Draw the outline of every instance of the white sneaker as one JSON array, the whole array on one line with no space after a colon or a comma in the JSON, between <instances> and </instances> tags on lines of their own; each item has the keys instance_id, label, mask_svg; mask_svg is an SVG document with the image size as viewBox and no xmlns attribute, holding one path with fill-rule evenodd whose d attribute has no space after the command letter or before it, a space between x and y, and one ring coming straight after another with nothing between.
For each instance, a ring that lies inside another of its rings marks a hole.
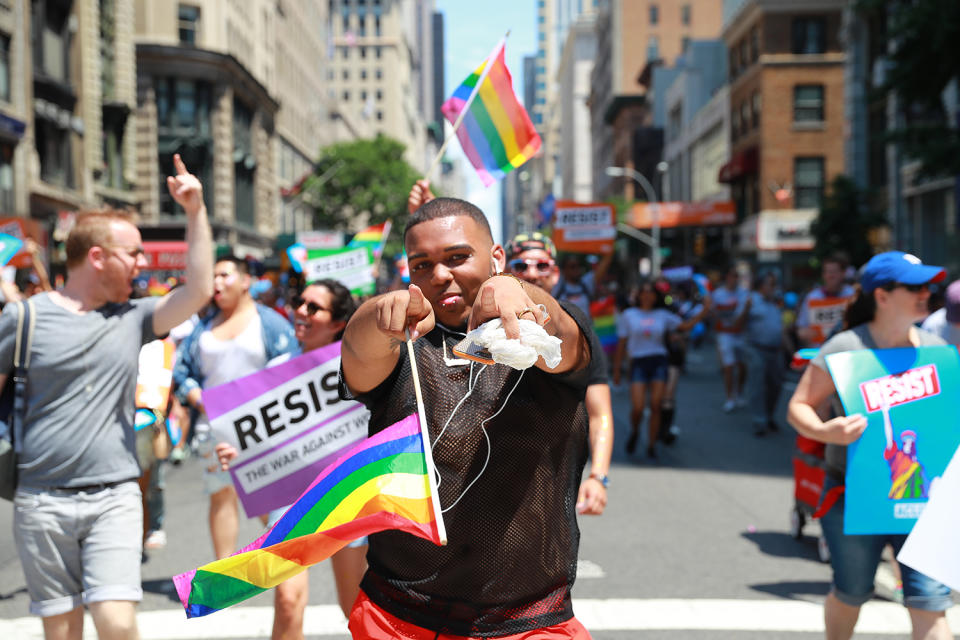
<instances>
[{"instance_id":1,"label":"white sneaker","mask_svg":"<svg viewBox=\"0 0 960 640\"><path fill-rule=\"evenodd\" d=\"M729 413L733 411L736 407L736 401L733 399L727 399L723 405L723 410L725 413Z\"/></svg>"},{"instance_id":2,"label":"white sneaker","mask_svg":"<svg viewBox=\"0 0 960 640\"><path fill-rule=\"evenodd\" d=\"M162 530L151 530L148 534L144 543L144 547L150 549L156 549L165 547L167 543L167 538L165 532Z\"/></svg>"}]
</instances>

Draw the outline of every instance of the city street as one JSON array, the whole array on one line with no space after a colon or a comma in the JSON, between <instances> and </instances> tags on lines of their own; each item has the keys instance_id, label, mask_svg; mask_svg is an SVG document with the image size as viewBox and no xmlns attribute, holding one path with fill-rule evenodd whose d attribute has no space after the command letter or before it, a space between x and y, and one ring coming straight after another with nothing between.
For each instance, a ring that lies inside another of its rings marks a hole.
<instances>
[{"instance_id":1,"label":"city street","mask_svg":"<svg viewBox=\"0 0 960 640\"><path fill-rule=\"evenodd\" d=\"M607 511L603 516L581 518L580 573L574 591L576 613L598 640L637 638L822 638L822 601L829 588L830 569L816 558L817 524L807 524L804 538L798 542L787 533L792 497L791 457L794 433L781 421L790 387L780 400L781 431L764 438L754 438L745 410L723 414L720 376L712 349L706 346L691 354L688 373L681 381L677 419L682 435L673 447L663 448L657 463L638 455L630 459L622 452L627 430L628 400L625 389L614 390L617 435ZM140 634L145 640L199 638L269 638L272 596L266 593L249 602L199 620L186 621L169 578L212 559L198 462L190 459L179 468L170 467L166 492L168 547L150 553L143 569L145 595L140 611ZM12 539L10 502L0 502L0 637L16 639L42 638L40 621L27 615L28 599ZM310 602L305 625L307 638L348 638L337 606L329 566L311 569ZM879 596L864 608L857 638L905 637L910 632L906 610L890 601L892 578L885 566L881 568ZM241 542L248 543L260 533L258 520L242 525ZM950 615L954 630L960 629L960 612L956 606ZM88 616L88 637L96 637Z\"/></svg>"}]
</instances>

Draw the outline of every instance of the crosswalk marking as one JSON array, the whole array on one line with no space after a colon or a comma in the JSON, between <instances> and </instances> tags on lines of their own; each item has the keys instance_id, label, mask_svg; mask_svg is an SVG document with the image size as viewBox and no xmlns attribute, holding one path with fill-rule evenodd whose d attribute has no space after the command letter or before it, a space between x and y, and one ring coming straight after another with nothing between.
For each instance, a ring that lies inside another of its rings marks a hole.
<instances>
[{"instance_id":1,"label":"crosswalk marking","mask_svg":"<svg viewBox=\"0 0 960 640\"><path fill-rule=\"evenodd\" d=\"M750 631L823 633L823 612L821 603L790 600L676 599L574 599L574 609L578 618L590 631ZM146 611L137 614L141 640L174 640L252 638L270 637L273 613L272 607L235 607L237 608L188 621L181 610ZM904 607L893 603L872 601L863 607L857 629L858 633L897 635L910 634L910 621ZM349 637L343 615L336 605L314 605L307 608L304 621L304 632L307 637L345 639ZM15 638L25 640L43 640L42 628L38 618L20 618L0 621L0 638ZM960 630L960 605L950 610L947 615L951 628ZM97 637L90 618L86 615L84 637Z\"/></svg>"}]
</instances>

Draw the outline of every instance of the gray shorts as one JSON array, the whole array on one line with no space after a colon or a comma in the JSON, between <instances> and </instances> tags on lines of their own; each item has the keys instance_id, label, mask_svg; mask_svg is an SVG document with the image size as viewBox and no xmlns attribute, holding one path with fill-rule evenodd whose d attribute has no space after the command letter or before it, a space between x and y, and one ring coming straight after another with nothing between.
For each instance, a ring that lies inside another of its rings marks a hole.
<instances>
[{"instance_id":1,"label":"gray shorts","mask_svg":"<svg viewBox=\"0 0 960 640\"><path fill-rule=\"evenodd\" d=\"M111 487L87 492L18 487L14 501L14 536L31 601L30 613L44 617L66 613L84 604L105 601L141 601L142 507L140 489L134 480Z\"/></svg>"}]
</instances>

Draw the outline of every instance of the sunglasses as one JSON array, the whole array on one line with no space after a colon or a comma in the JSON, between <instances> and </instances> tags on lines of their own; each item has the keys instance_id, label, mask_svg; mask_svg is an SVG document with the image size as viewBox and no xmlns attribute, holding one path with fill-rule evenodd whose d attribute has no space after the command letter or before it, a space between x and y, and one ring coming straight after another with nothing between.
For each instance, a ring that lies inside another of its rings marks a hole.
<instances>
[{"instance_id":1,"label":"sunglasses","mask_svg":"<svg viewBox=\"0 0 960 640\"><path fill-rule=\"evenodd\" d=\"M549 273L554 263L551 261L542 261L517 259L509 262L508 265L512 273L526 273L529 268L534 268L538 273L543 274Z\"/></svg>"},{"instance_id":2,"label":"sunglasses","mask_svg":"<svg viewBox=\"0 0 960 640\"><path fill-rule=\"evenodd\" d=\"M894 282L883 286L882 288L887 291L892 291L897 288L902 288L912 293L917 293L928 290L928 283L916 284L909 284Z\"/></svg>"},{"instance_id":3,"label":"sunglasses","mask_svg":"<svg viewBox=\"0 0 960 640\"><path fill-rule=\"evenodd\" d=\"M331 310L319 305L314 302L305 300L302 296L297 296L292 299L292 306L294 310L300 309L305 304L306 304L308 315L314 315L321 310L330 312Z\"/></svg>"}]
</instances>

